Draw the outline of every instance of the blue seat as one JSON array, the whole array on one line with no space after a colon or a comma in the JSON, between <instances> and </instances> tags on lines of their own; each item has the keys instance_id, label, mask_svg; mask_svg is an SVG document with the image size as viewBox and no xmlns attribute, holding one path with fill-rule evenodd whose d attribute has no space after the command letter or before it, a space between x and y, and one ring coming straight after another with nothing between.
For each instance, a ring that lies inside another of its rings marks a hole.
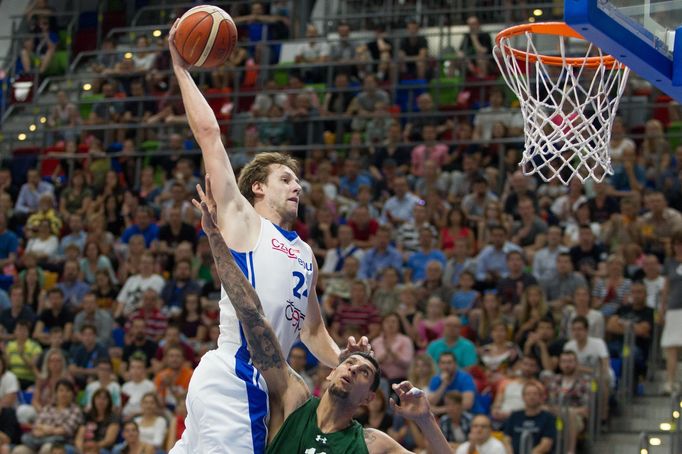
<instances>
[{"instance_id":1,"label":"blue seat","mask_svg":"<svg viewBox=\"0 0 682 454\"><path fill-rule=\"evenodd\" d=\"M429 85L427 81L423 79L412 79L410 80L401 80L397 86L396 95L396 104L400 106L401 112L417 112L417 97L429 89Z\"/></svg>"},{"instance_id":2,"label":"blue seat","mask_svg":"<svg viewBox=\"0 0 682 454\"><path fill-rule=\"evenodd\" d=\"M112 331L111 335L115 346L123 348L122 347L124 346L124 342L125 332L122 328L114 328Z\"/></svg>"},{"instance_id":3,"label":"blue seat","mask_svg":"<svg viewBox=\"0 0 682 454\"><path fill-rule=\"evenodd\" d=\"M31 405L33 396L33 392L31 391L20 391L18 395L18 399L20 404L22 404Z\"/></svg>"}]
</instances>

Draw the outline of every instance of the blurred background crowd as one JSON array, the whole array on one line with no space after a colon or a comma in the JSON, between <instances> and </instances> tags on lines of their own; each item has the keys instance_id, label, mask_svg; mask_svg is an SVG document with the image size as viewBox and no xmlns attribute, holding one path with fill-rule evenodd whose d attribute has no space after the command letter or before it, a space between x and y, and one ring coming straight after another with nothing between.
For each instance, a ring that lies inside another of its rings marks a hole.
<instances>
[{"instance_id":1,"label":"blurred background crowd","mask_svg":"<svg viewBox=\"0 0 682 454\"><path fill-rule=\"evenodd\" d=\"M390 414L390 384L407 379L425 391L453 450L469 440L507 439L514 453L520 453L523 428L531 428L533 453L582 452L590 426L606 431L612 412L619 412L618 387L637 395L665 352L667 371L659 392L677 392L677 356L682 334L668 328L682 322L682 152L678 106L634 76L609 143L615 174L601 183L571 181L568 186L524 176L517 168L523 145L523 122L517 101L503 83L491 56L495 31L513 23L560 17L554 1L537 10L524 2L482 1L477 14L458 2L398 2L382 16L383 2L340 2L337 21L300 20L318 14L290 1L226 3L240 30L240 45L223 67L195 73L222 127L226 148L237 173L256 151L283 150L299 158L304 189L295 230L312 248L319 264L318 294L329 331L341 346L349 336L368 336L384 375L377 397L357 418L367 427L382 429L411 450L429 450L417 428ZM183 433L184 396L194 367L206 351L216 347L220 286L198 214L190 202L203 175L200 154L190 133L164 41L168 23L191 6L167 6L170 2L100 1L99 10L62 14L60 1L35 0L29 4L15 33L15 53L3 87L3 124L12 154L0 170L0 452L166 452ZM327 370L300 343L290 351L289 361L317 396L324 390ZM139 26L131 14L150 7L147 22ZM294 324L305 315L293 310L285 314ZM441 30L459 26L454 38ZM633 365L623 368L625 350Z\"/></svg>"}]
</instances>

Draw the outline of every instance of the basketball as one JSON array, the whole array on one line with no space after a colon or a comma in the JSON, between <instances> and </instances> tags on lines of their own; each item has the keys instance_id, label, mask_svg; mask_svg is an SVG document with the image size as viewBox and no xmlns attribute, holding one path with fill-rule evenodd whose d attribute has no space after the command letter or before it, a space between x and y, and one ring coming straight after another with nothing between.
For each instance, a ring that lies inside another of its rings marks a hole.
<instances>
[{"instance_id":1,"label":"basketball","mask_svg":"<svg viewBox=\"0 0 682 454\"><path fill-rule=\"evenodd\" d=\"M192 66L210 68L223 64L235 47L237 42L237 30L233 20L227 13L220 8L213 6L204 5L192 8L182 16L178 25L175 37L175 45L183 59Z\"/></svg>"}]
</instances>

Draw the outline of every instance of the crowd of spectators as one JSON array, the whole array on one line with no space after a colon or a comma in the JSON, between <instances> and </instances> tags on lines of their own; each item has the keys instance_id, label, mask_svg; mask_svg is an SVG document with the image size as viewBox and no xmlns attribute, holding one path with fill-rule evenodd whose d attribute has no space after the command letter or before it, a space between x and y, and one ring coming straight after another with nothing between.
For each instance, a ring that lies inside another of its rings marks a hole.
<instances>
[{"instance_id":1,"label":"crowd of spectators","mask_svg":"<svg viewBox=\"0 0 682 454\"><path fill-rule=\"evenodd\" d=\"M608 401L618 376L626 329L635 330L636 383L645 377L654 325L666 323L663 338L667 362L666 392L676 390L677 355L682 339L668 327L681 323L682 225L681 146L675 148L663 134L671 117L647 120L643 140L630 138L631 127L619 116L610 145L616 173L604 183L544 183L517 171L523 121L500 84L482 89L473 82L498 80L489 56L491 41L474 16L466 20L470 30L454 58L465 62L465 95L456 101L473 115L450 115L426 91L415 97L416 117L397 119L391 81L436 78L444 68L434 62L416 21L410 20L396 50L381 25L371 42L351 42L349 24L338 24L338 40L322 41L310 25L295 60L318 65L290 71L286 88L271 79L240 115L249 120L238 143L257 150L285 144L309 147L293 153L300 159L303 193L295 230L313 248L320 270L317 292L330 333L341 346L349 336L368 336L385 377L375 400L356 417L366 426L384 430L410 449L425 450L429 444L415 427L390 414L388 384L408 379L424 390L455 452L504 453L503 440L518 453L522 430L532 430L534 453L549 453L556 440L556 413L566 406L569 453L575 453L589 415L586 399L590 373L602 377L601 398ZM209 246L190 200L202 175L200 159L184 153L193 146L175 81L167 75L168 53L144 48L163 47L163 41L140 36L133 59L103 52L91 65L93 91L102 95L87 115L61 91L47 121L56 128L53 141L67 151L85 151L72 168L32 169L20 176L0 167L0 453L13 452L163 452L171 447L184 430L184 398L192 372L204 352L216 346L220 290ZM255 45L267 33L287 34L287 9L276 3L267 14L262 3L253 3L249 12L235 18L244 38L238 51L206 80L211 88L221 90L236 84L255 87L254 64L264 54L276 64L280 48ZM290 351L290 363L317 396L324 390L327 371L299 344ZM133 154L148 139L160 140L173 155L149 155L140 166ZM350 146L330 154L309 144L340 143L346 135ZM172 134L157 136L157 129L129 128L128 124L172 127ZM249 157L227 150L237 171ZM80 125L117 125L112 129L80 129ZM332 82L321 95L309 85ZM608 423L609 405L605 405L598 421ZM103 49L114 50L117 44L105 39ZM326 62L336 62L329 77Z\"/></svg>"}]
</instances>

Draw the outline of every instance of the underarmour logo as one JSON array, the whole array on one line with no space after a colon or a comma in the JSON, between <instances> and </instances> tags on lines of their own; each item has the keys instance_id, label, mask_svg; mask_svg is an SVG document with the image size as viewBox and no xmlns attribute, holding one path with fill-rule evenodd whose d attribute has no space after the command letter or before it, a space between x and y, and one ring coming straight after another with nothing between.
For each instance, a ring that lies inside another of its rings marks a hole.
<instances>
[{"instance_id":1,"label":"underarmour logo","mask_svg":"<svg viewBox=\"0 0 682 454\"><path fill-rule=\"evenodd\" d=\"M326 438L321 436L322 435L317 435L315 440L318 442L322 442L320 443L325 444L326 442Z\"/></svg>"}]
</instances>

